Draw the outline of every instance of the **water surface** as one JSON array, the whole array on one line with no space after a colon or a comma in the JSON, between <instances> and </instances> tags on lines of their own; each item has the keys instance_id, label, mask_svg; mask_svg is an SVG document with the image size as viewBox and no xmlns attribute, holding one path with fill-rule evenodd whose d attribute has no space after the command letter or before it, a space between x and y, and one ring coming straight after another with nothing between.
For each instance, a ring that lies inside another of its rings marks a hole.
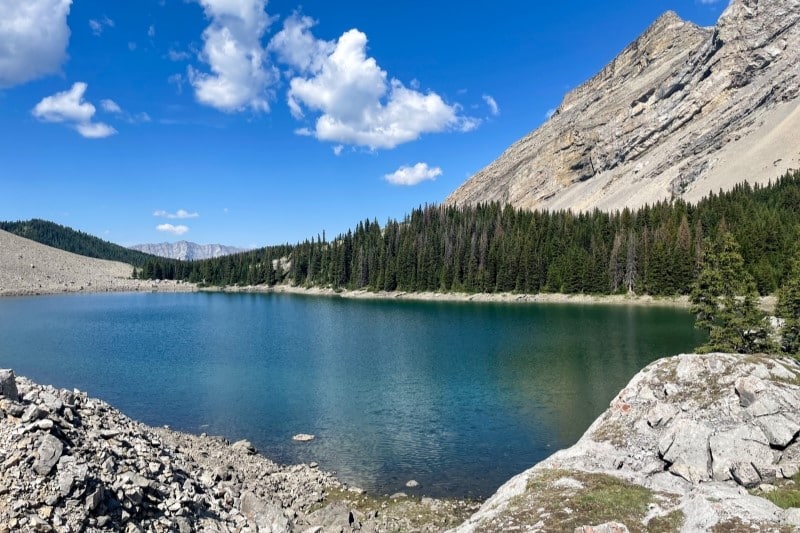
<instances>
[{"instance_id":1,"label":"water surface","mask_svg":"<svg viewBox=\"0 0 800 533\"><path fill-rule=\"evenodd\" d=\"M586 305L462 303L354 300L275 294L147 294L49 296L0 299L0 364L42 383L84 390L107 401L141 422L199 433L221 434L232 440L247 438L268 456L281 462L319 462L323 468L337 471L341 479L381 494L396 492L411 478L420 482L420 495L486 497L508 478L563 447L573 444L631 376L655 358L687 351L701 342L687 311L666 308ZM290 438L300 432L316 434L315 442L296 444Z\"/></svg>"}]
</instances>

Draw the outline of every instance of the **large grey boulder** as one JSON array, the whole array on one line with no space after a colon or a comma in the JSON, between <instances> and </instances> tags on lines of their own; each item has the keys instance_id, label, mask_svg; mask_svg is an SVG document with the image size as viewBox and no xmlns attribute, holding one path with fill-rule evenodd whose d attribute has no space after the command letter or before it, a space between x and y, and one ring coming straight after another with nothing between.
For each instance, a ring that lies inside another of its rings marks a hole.
<instances>
[{"instance_id":1,"label":"large grey boulder","mask_svg":"<svg viewBox=\"0 0 800 533\"><path fill-rule=\"evenodd\" d=\"M18 392L16 384L16 379L13 370L9 369L0 369L0 395L10 400L15 402L19 400Z\"/></svg>"},{"instance_id":2,"label":"large grey boulder","mask_svg":"<svg viewBox=\"0 0 800 533\"><path fill-rule=\"evenodd\" d=\"M37 450L37 457L33 466L34 470L39 474L44 476L50 473L53 467L59 460L63 452L63 443L57 438L49 434L45 434L42 439Z\"/></svg>"},{"instance_id":3,"label":"large grey boulder","mask_svg":"<svg viewBox=\"0 0 800 533\"><path fill-rule=\"evenodd\" d=\"M773 463L773 454L767 438L759 428L751 425L742 425L730 430L719 433L710 437L709 446L712 459L712 475L714 480L721 481L732 479L731 469L734 463L751 463L755 465L767 466Z\"/></svg>"},{"instance_id":4,"label":"large grey boulder","mask_svg":"<svg viewBox=\"0 0 800 533\"><path fill-rule=\"evenodd\" d=\"M713 430L701 423L688 419L682 419L675 422L671 431L659 442L658 451L664 461L670 463L670 471L693 483L710 479L709 466L710 462L709 449L709 440Z\"/></svg>"}]
</instances>

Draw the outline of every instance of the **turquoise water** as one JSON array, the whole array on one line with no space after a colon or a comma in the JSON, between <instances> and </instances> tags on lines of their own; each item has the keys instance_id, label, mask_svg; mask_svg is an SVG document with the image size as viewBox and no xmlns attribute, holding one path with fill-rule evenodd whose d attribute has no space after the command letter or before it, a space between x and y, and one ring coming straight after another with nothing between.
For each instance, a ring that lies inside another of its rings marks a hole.
<instances>
[{"instance_id":1,"label":"turquoise water","mask_svg":"<svg viewBox=\"0 0 800 533\"><path fill-rule=\"evenodd\" d=\"M604 306L483 304L347 300L286 295L197 293L193 294L107 294L0 299L0 364L39 382L84 390L146 423L199 433L221 434L234 441L246 437L266 455L283 463L318 461L323 468L337 471L341 479L376 493L397 492L411 478L422 484L413 492L432 496L487 497L505 480L557 450L575 442L620 389L639 369L659 357L689 350L701 341L686 310ZM290 438L300 432L316 434L315 442L296 444Z\"/></svg>"}]
</instances>

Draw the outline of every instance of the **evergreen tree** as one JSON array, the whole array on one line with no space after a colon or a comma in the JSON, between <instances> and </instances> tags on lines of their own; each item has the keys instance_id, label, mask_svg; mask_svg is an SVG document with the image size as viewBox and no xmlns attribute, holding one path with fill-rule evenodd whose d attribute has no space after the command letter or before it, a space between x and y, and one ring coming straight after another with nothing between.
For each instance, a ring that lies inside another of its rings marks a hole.
<instances>
[{"instance_id":1,"label":"evergreen tree","mask_svg":"<svg viewBox=\"0 0 800 533\"><path fill-rule=\"evenodd\" d=\"M709 352L716 351L740 353L754 353L770 349L769 330L757 305L758 296L751 276L747 272L737 243L731 232L723 231L714 242L706 241L706 251L701 270L691 290L692 311L696 316L695 327L709 331L709 341L696 349L700 352Z\"/></svg>"},{"instance_id":2,"label":"evergreen tree","mask_svg":"<svg viewBox=\"0 0 800 533\"><path fill-rule=\"evenodd\" d=\"M781 347L782 351L795 357L800 356L800 247L798 247L793 257L790 270L785 282L779 292L779 298L777 308L777 313L784 321L781 338Z\"/></svg>"}]
</instances>

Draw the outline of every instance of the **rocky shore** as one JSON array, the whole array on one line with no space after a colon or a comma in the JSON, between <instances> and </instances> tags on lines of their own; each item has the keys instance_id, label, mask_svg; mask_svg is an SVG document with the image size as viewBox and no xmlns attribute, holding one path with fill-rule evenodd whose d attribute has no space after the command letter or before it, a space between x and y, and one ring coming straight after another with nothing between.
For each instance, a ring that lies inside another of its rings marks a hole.
<instances>
[{"instance_id":1,"label":"rocky shore","mask_svg":"<svg viewBox=\"0 0 800 533\"><path fill-rule=\"evenodd\" d=\"M349 487L315 465L280 466L259 454L247 440L231 444L221 437L197 436L147 426L134 421L99 399L91 398L84 393L39 385L8 370L0 370L0 532L25 531L75 532L80 531L162 531L275 532L298 531L318 532L341 531L439 531L457 525L478 508L473 502L410 498L400 494L385 498L372 498L356 487Z\"/></svg>"},{"instance_id":2,"label":"rocky shore","mask_svg":"<svg viewBox=\"0 0 800 533\"><path fill-rule=\"evenodd\" d=\"M637 374L573 447L560 451L506 483L469 520L456 529L456 533L506 531L632 532L637 531L727 532L764 531L785 532L800 531L800 365L797 360L723 354L677 356L656 361Z\"/></svg>"}]
</instances>

